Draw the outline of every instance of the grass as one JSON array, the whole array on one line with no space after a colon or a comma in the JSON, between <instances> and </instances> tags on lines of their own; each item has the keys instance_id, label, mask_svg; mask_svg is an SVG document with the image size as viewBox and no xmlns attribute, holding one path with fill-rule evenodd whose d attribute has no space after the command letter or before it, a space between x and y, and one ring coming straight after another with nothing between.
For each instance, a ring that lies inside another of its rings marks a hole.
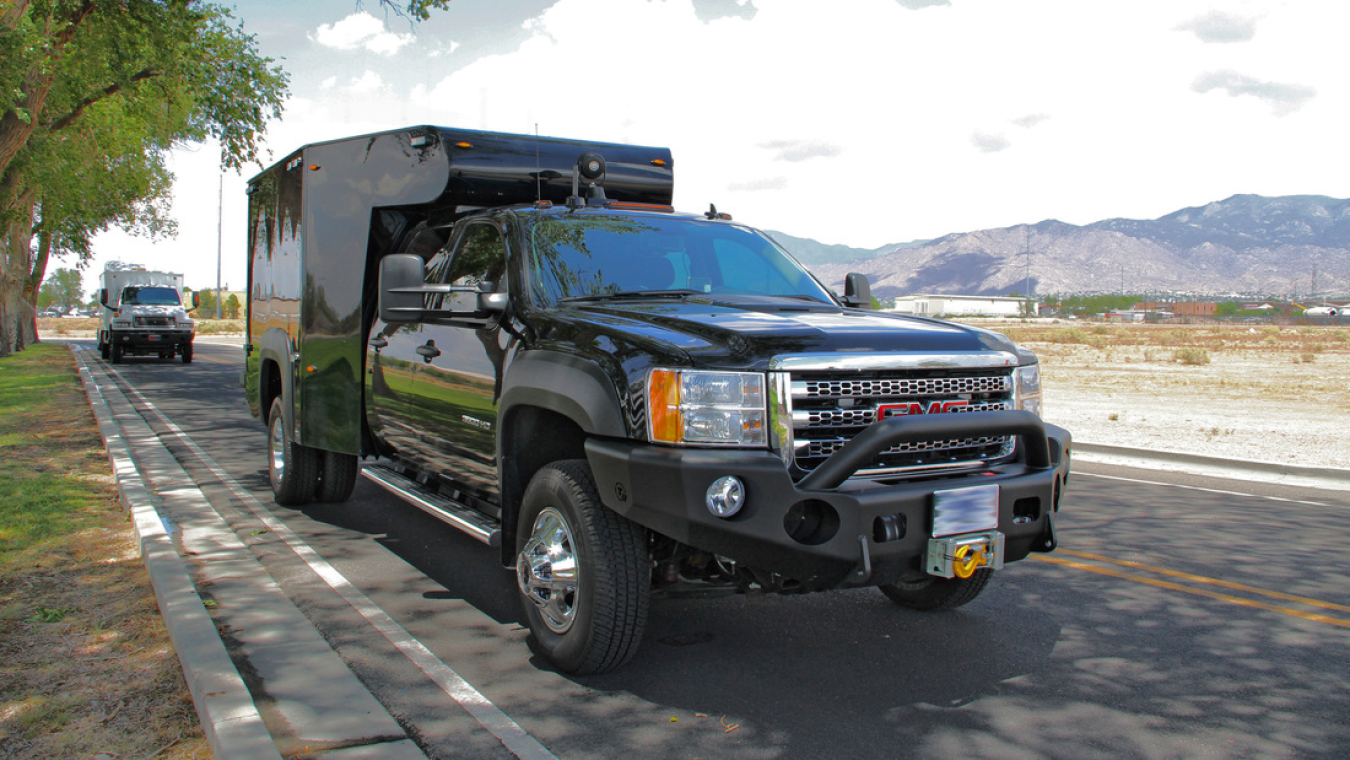
<instances>
[{"instance_id":1,"label":"grass","mask_svg":"<svg viewBox=\"0 0 1350 760\"><path fill-rule=\"evenodd\" d=\"M67 348L42 343L0 360L0 757L193 757L210 755L138 553L128 517L118 500L103 448Z\"/></svg>"}]
</instances>

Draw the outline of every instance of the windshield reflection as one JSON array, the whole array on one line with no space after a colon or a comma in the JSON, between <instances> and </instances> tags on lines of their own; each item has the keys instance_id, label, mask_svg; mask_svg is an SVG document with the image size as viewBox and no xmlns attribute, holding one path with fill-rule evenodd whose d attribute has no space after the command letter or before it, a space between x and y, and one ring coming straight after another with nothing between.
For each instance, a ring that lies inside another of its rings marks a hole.
<instances>
[{"instance_id":1,"label":"windshield reflection","mask_svg":"<svg viewBox=\"0 0 1350 760\"><path fill-rule=\"evenodd\" d=\"M547 303L584 299L660 297L707 294L721 294L794 297L832 303L831 297L805 270L770 240L748 228L697 219L578 214L544 218L531 227L530 240L531 287L537 300Z\"/></svg>"}]
</instances>

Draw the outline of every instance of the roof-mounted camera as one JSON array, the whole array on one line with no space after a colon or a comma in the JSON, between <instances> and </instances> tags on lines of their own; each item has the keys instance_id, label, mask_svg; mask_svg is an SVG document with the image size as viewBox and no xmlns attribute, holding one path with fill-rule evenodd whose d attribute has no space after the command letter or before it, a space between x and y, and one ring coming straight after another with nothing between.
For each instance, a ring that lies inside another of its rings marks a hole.
<instances>
[{"instance_id":1,"label":"roof-mounted camera","mask_svg":"<svg viewBox=\"0 0 1350 760\"><path fill-rule=\"evenodd\" d=\"M573 169L573 180L572 195L568 198L567 206L574 209L587 205L603 205L607 200L602 186L607 166L604 158L598 152L588 151L579 156L576 164ZM583 199L580 193L580 183L583 178L588 182L587 197Z\"/></svg>"}]
</instances>

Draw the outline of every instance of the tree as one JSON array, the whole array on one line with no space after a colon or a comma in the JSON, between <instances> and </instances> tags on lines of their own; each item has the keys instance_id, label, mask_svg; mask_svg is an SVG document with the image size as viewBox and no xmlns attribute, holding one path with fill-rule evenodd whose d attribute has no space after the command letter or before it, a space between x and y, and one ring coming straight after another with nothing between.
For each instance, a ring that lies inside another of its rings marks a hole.
<instances>
[{"instance_id":1,"label":"tree","mask_svg":"<svg viewBox=\"0 0 1350 760\"><path fill-rule=\"evenodd\" d=\"M196 0L4 0L0 5L0 357L36 339L33 305L51 256L75 254L78 268L88 259L92 235L113 225L149 235L172 234L167 202L173 179L165 164L168 151L185 142L219 141L223 167L236 169L257 160L258 139L268 120L279 117L287 83L285 71L257 53L254 37L244 34L223 5ZM415 23L448 6L450 0L379 0L379 4Z\"/></svg>"},{"instance_id":2,"label":"tree","mask_svg":"<svg viewBox=\"0 0 1350 760\"><path fill-rule=\"evenodd\" d=\"M254 39L237 27L224 7L194 0L17 0L0 9L0 227L4 246L0 259L0 356L33 341L32 306L51 256L74 252L78 266L88 257L90 237L113 224L155 235L170 231L166 201L172 181L164 160L175 144L219 140L224 166L236 168L257 158L257 140L267 120L279 116L287 75L256 53Z\"/></svg>"},{"instance_id":3,"label":"tree","mask_svg":"<svg viewBox=\"0 0 1350 760\"><path fill-rule=\"evenodd\" d=\"M232 293L225 300L223 306L223 311L225 316L230 319L238 319L241 306L238 296Z\"/></svg>"},{"instance_id":4,"label":"tree","mask_svg":"<svg viewBox=\"0 0 1350 760\"><path fill-rule=\"evenodd\" d=\"M42 286L41 292L46 297L39 300L40 305L45 300L45 306L56 306L65 312L82 305L83 286L81 273L77 269L63 268L56 270L48 282Z\"/></svg>"},{"instance_id":5,"label":"tree","mask_svg":"<svg viewBox=\"0 0 1350 760\"><path fill-rule=\"evenodd\" d=\"M203 317L214 317L216 310L216 294L214 290L208 289L198 290L199 302L196 312L196 316Z\"/></svg>"}]
</instances>

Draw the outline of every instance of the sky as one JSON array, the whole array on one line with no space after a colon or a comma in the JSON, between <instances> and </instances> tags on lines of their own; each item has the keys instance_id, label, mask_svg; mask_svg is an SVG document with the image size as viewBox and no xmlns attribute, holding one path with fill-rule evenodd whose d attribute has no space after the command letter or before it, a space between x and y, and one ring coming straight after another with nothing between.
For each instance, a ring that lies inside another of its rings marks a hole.
<instances>
[{"instance_id":1,"label":"sky","mask_svg":"<svg viewBox=\"0 0 1350 760\"><path fill-rule=\"evenodd\" d=\"M458 0L416 27L372 0L225 0L264 54L290 73L290 94L282 118L269 127L263 143L273 162L303 144L421 124L670 147L674 158L676 208L701 212L710 204L753 226L834 244L865 248L1052 219L1080 225L1108 218L1150 219L1238 194L1350 196L1350 82L1343 53L1350 6L1345 0L716 0ZM172 158L177 238L151 241L112 230L96 238L91 274L113 259L185 273L189 288L215 288L218 264L222 286L241 291L246 281L246 183L261 167L221 175L217 145L184 145Z\"/></svg>"}]
</instances>

